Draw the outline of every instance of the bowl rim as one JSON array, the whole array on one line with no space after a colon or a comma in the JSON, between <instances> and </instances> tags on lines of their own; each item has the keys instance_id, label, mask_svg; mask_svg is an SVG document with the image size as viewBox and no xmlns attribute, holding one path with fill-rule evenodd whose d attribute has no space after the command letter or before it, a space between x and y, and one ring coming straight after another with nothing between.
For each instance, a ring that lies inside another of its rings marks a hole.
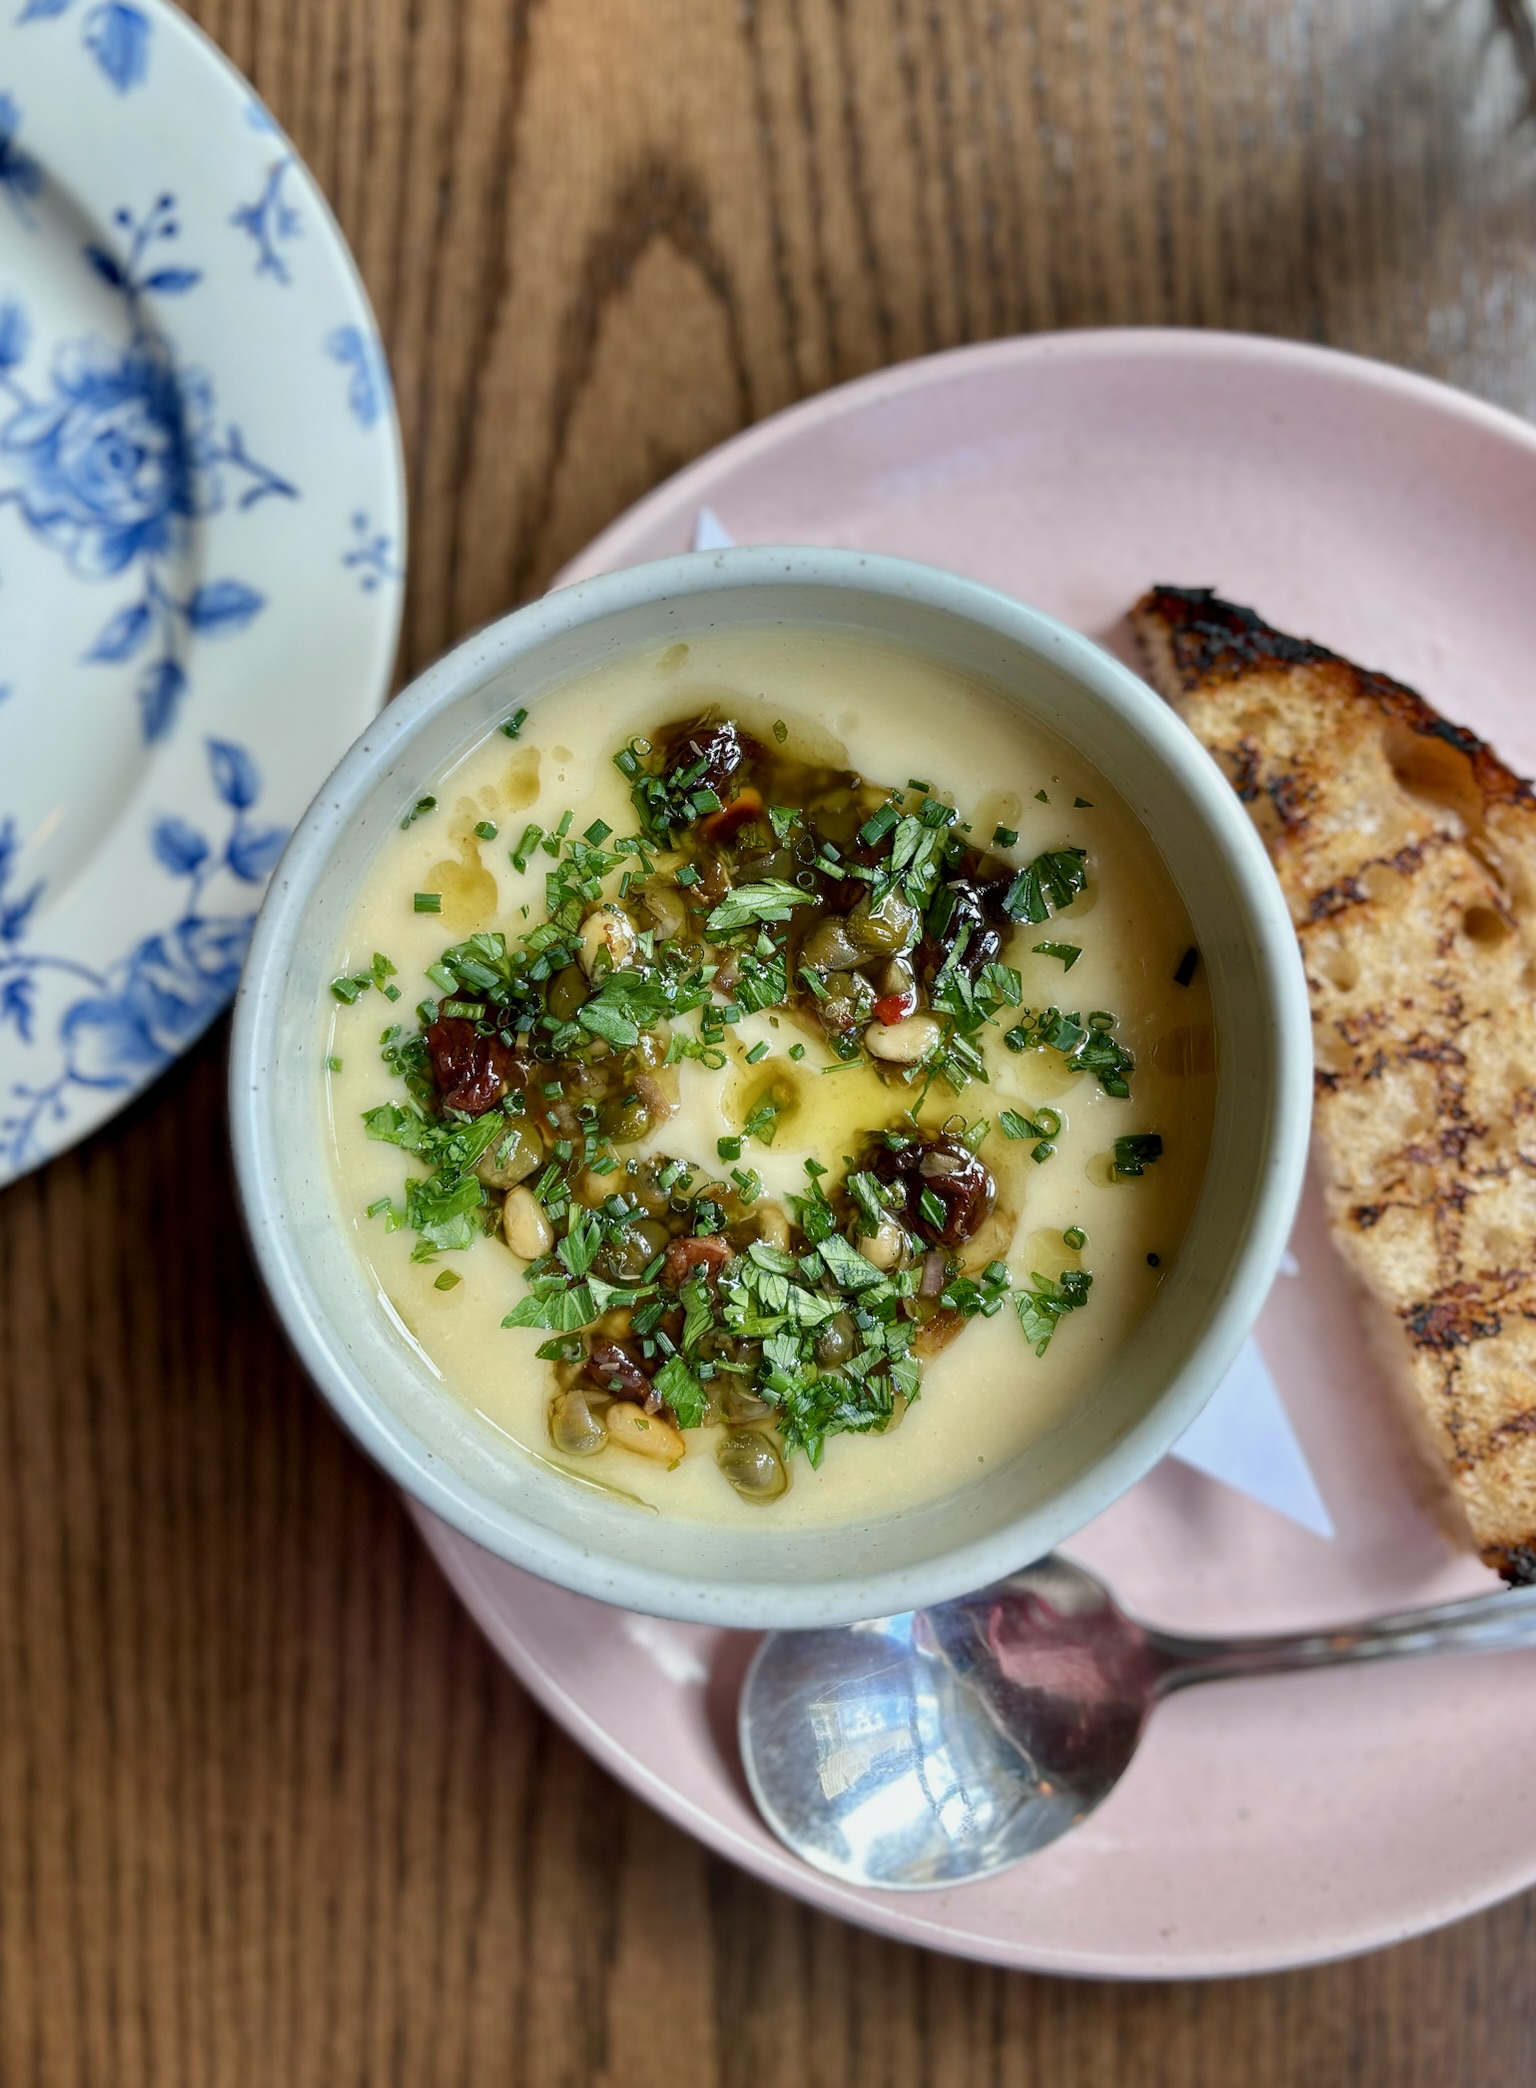
<instances>
[{"instance_id":1,"label":"bowl rim","mask_svg":"<svg viewBox=\"0 0 1536 2088\"><path fill-rule=\"evenodd\" d=\"M680 554L563 586L474 633L422 673L358 736L295 827L257 919L235 1005L230 1057L230 1124L238 1196L248 1240L275 1312L304 1369L355 1442L412 1498L497 1557L580 1594L672 1619L746 1628L811 1627L886 1615L967 1593L1069 1538L1149 1470L1189 1427L1221 1381L1256 1318L1280 1265L1304 1179L1312 1099L1311 1016L1295 930L1263 844L1221 771L1181 720L1134 672L1093 641L995 588L918 562L851 550L781 546ZM266 1103L273 1034L285 987L287 951L340 831L366 801L383 769L419 728L552 639L641 607L691 601L705 614L711 594L787 584L903 600L974 625L1052 664L1133 726L1201 817L1228 870L1275 1023L1276 1078L1267 1100L1263 1168L1232 1274L1179 1368L1147 1411L1094 1462L1045 1503L915 1563L766 1585L618 1560L489 1499L372 1398L336 1323L312 1308L298 1279L300 1248L279 1207L266 1160L276 1135Z\"/></svg>"}]
</instances>

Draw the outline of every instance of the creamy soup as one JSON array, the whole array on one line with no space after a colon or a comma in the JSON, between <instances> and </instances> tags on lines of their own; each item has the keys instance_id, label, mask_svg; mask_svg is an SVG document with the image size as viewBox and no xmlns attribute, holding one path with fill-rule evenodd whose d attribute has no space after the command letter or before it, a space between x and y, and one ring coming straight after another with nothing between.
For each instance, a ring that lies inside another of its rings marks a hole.
<instances>
[{"instance_id":1,"label":"creamy soup","mask_svg":"<svg viewBox=\"0 0 1536 2088\"><path fill-rule=\"evenodd\" d=\"M518 1453L669 1514L703 1521L770 1516L784 1526L863 1520L952 1490L1029 1450L1126 1344L1177 1256L1205 1169L1216 1079L1209 995L1186 911L1147 833L1097 770L994 693L924 658L861 638L775 627L700 632L542 695L440 776L424 777L359 892L325 1016L337 1203L393 1324L458 1399Z\"/></svg>"}]
</instances>

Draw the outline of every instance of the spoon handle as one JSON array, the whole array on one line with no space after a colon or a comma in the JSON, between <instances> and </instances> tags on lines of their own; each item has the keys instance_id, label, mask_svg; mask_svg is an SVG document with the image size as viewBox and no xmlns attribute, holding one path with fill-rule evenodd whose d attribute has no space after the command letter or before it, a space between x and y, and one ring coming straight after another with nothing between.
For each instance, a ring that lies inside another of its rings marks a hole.
<instances>
[{"instance_id":1,"label":"spoon handle","mask_svg":"<svg viewBox=\"0 0 1536 2088\"><path fill-rule=\"evenodd\" d=\"M1492 1592L1460 1601L1388 1615L1362 1623L1313 1632L1205 1640L1147 1627L1146 1640L1163 1665L1156 1684L1159 1695L1201 1681L1449 1652L1497 1652L1536 1646L1536 1586Z\"/></svg>"}]
</instances>

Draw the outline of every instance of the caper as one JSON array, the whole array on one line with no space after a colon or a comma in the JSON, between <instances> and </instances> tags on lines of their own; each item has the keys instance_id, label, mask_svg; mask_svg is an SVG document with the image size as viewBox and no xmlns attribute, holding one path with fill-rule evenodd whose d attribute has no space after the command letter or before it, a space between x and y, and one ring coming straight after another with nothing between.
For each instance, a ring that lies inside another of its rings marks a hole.
<instances>
[{"instance_id":1,"label":"caper","mask_svg":"<svg viewBox=\"0 0 1536 2088\"><path fill-rule=\"evenodd\" d=\"M771 1403L757 1397L744 1389L739 1380L729 1375L725 1380L721 1396L721 1411L725 1420L734 1426L766 1419L775 1411Z\"/></svg>"},{"instance_id":2,"label":"caper","mask_svg":"<svg viewBox=\"0 0 1536 2088\"><path fill-rule=\"evenodd\" d=\"M655 1255L664 1251L671 1237L667 1227L655 1218L648 1218L631 1225L630 1232L646 1246L648 1260L654 1259Z\"/></svg>"},{"instance_id":3,"label":"caper","mask_svg":"<svg viewBox=\"0 0 1536 2088\"><path fill-rule=\"evenodd\" d=\"M843 971L858 963L864 951L863 946L853 940L849 931L849 923L839 916L833 915L824 919L807 938L802 954L804 962L814 967L834 971Z\"/></svg>"},{"instance_id":4,"label":"caper","mask_svg":"<svg viewBox=\"0 0 1536 2088\"><path fill-rule=\"evenodd\" d=\"M841 1312L822 1326L816 1337L814 1347L816 1361L824 1367L832 1367L846 1362L854 1353L857 1346L857 1331L847 1312Z\"/></svg>"},{"instance_id":5,"label":"caper","mask_svg":"<svg viewBox=\"0 0 1536 2088\"><path fill-rule=\"evenodd\" d=\"M608 1280L629 1283L638 1281L658 1250L642 1234L639 1226L627 1227L604 1243L596 1259L596 1264Z\"/></svg>"},{"instance_id":6,"label":"caper","mask_svg":"<svg viewBox=\"0 0 1536 2088\"><path fill-rule=\"evenodd\" d=\"M656 1169L652 1166L642 1168L627 1186L627 1193L652 1217L661 1217L669 1209L669 1194L658 1185Z\"/></svg>"},{"instance_id":7,"label":"caper","mask_svg":"<svg viewBox=\"0 0 1536 2088\"><path fill-rule=\"evenodd\" d=\"M742 1499L766 1503L780 1497L788 1487L788 1477L778 1449L769 1437L757 1430L735 1429L725 1436L717 1448L716 1457L719 1468Z\"/></svg>"},{"instance_id":8,"label":"caper","mask_svg":"<svg viewBox=\"0 0 1536 2088\"><path fill-rule=\"evenodd\" d=\"M898 893L893 891L886 894L876 907L871 908L868 897L861 899L847 919L846 930L849 939L865 954L891 955L908 949L916 940L919 928L919 917L915 908Z\"/></svg>"},{"instance_id":9,"label":"caper","mask_svg":"<svg viewBox=\"0 0 1536 2088\"><path fill-rule=\"evenodd\" d=\"M558 1395L551 1405L549 1423L551 1441L556 1449L568 1455L590 1455L602 1449L607 1439L607 1431L602 1421L593 1411L583 1391L573 1388Z\"/></svg>"},{"instance_id":10,"label":"caper","mask_svg":"<svg viewBox=\"0 0 1536 2088\"><path fill-rule=\"evenodd\" d=\"M586 975L579 963L567 966L556 975L549 987L548 1004L550 1014L559 1022L573 1021L578 1009L589 999L590 989Z\"/></svg>"},{"instance_id":11,"label":"caper","mask_svg":"<svg viewBox=\"0 0 1536 2088\"><path fill-rule=\"evenodd\" d=\"M651 1127L651 1117L647 1106L636 1096L630 1095L613 1099L603 1105L599 1115L599 1126L604 1135L616 1143L632 1143L644 1138Z\"/></svg>"},{"instance_id":12,"label":"caper","mask_svg":"<svg viewBox=\"0 0 1536 2088\"><path fill-rule=\"evenodd\" d=\"M846 787L830 791L819 797L809 808L809 820L814 831L822 838L842 847L851 842L864 816L855 794Z\"/></svg>"},{"instance_id":13,"label":"caper","mask_svg":"<svg viewBox=\"0 0 1536 2088\"><path fill-rule=\"evenodd\" d=\"M543 1145L534 1127L526 1122L515 1122L491 1145L478 1164L476 1171L480 1179L491 1187L505 1190L514 1187L536 1172L543 1162Z\"/></svg>"}]
</instances>

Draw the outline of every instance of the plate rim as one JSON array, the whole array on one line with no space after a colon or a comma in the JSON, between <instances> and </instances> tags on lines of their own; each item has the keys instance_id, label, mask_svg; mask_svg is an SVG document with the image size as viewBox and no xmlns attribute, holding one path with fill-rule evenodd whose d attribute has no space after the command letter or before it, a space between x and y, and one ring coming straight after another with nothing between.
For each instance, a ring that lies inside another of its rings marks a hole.
<instances>
[{"instance_id":1,"label":"plate rim","mask_svg":"<svg viewBox=\"0 0 1536 2088\"><path fill-rule=\"evenodd\" d=\"M1337 1963L1395 1945L1487 1910L1536 1885L1536 1845L1487 1878L1482 1889L1452 1891L1403 1919L1384 1914L1311 1944L1241 1950L1226 1958L1204 1953L1093 1954L1009 1945L920 1917L910 1894L891 1899L840 1885L782 1851L747 1842L643 1765L554 1678L517 1634L515 1618L476 1570L472 1544L412 1502L410 1508L434 1560L495 1651L540 1704L618 1780L711 1850L808 1904L886 1936L968 1959L1044 1975L1134 1982L1245 1977ZM1100 363L1136 358L1301 372L1374 395L1388 394L1445 422L1476 428L1520 452L1536 468L1536 428L1516 413L1420 372L1348 350L1280 337L1217 329L1158 327L1099 327L1056 331L967 344L892 364L788 405L710 449L637 500L562 566L551 585L560 588L635 558L629 546L678 508L711 506L713 490L776 448L847 414L998 369L1023 370L1068 358Z\"/></svg>"},{"instance_id":2,"label":"plate rim","mask_svg":"<svg viewBox=\"0 0 1536 2088\"><path fill-rule=\"evenodd\" d=\"M1064 329L964 344L893 363L790 403L722 441L669 476L628 507L561 566L549 585L553 591L609 568L625 542L685 495L709 507L704 489L786 440L858 408L975 373L1077 357L1108 360L1132 352L1148 358L1285 365L1348 383L1370 393L1389 392L1519 444L1536 458L1536 427L1516 413L1423 373L1350 350L1283 337L1212 328L1128 326Z\"/></svg>"},{"instance_id":3,"label":"plate rim","mask_svg":"<svg viewBox=\"0 0 1536 2088\"><path fill-rule=\"evenodd\" d=\"M360 325L383 357L382 334L359 265L326 194L306 160L262 96L218 43L173 0L133 0L133 8L152 25L155 36L181 48L201 74L212 110L232 123L254 107L265 115L270 135L288 153L291 183L304 206L311 250L319 256L323 285L309 294L333 297L338 324ZM409 552L409 512L403 436L392 382L385 364L379 422L371 432L383 447L378 469L380 508L371 525L387 535L398 578L371 591L367 643L355 686L366 693L357 729L376 717L387 700L400 648ZM66 1119L39 1141L19 1165L0 1158L0 1191L41 1170L99 1132L134 1104L199 1043L233 1000L232 988L179 1037L158 1064L128 1071L117 1085L84 1085ZM138 828L125 816L96 860L106 875ZM240 711L240 735L255 741L258 760L266 761L259 706ZM124 917L124 937L159 929L161 917L144 918L130 905ZM0 25L0 42L8 53L22 48L23 16ZM143 799L156 767L152 763L130 793L134 803ZM205 718L215 732L232 729L231 717ZM133 90L154 95L154 71ZM251 887L257 906L271 877ZM295 820L313 792L294 808Z\"/></svg>"},{"instance_id":4,"label":"plate rim","mask_svg":"<svg viewBox=\"0 0 1536 2088\"><path fill-rule=\"evenodd\" d=\"M771 1839L762 1844L748 1839L644 1764L561 1683L518 1635L515 1620L482 1569L508 1568L410 1496L399 1494L438 1570L496 1655L548 1715L619 1783L713 1853L810 1906L899 1943L1037 1976L1133 1983L1228 1980L1325 1967L1386 1949L1494 1908L1536 1883L1536 1854L1526 1874L1494 1883L1486 1893L1461 1895L1426 1920L1386 1921L1366 1933L1329 1938L1321 1948L1302 1947L1221 1957L1211 1954L1097 1954L1027 1945L1021 1948L921 1913L923 1902L942 1895L852 1887L797 1859ZM949 1894L966 1892L961 1884L942 1889Z\"/></svg>"}]
</instances>

